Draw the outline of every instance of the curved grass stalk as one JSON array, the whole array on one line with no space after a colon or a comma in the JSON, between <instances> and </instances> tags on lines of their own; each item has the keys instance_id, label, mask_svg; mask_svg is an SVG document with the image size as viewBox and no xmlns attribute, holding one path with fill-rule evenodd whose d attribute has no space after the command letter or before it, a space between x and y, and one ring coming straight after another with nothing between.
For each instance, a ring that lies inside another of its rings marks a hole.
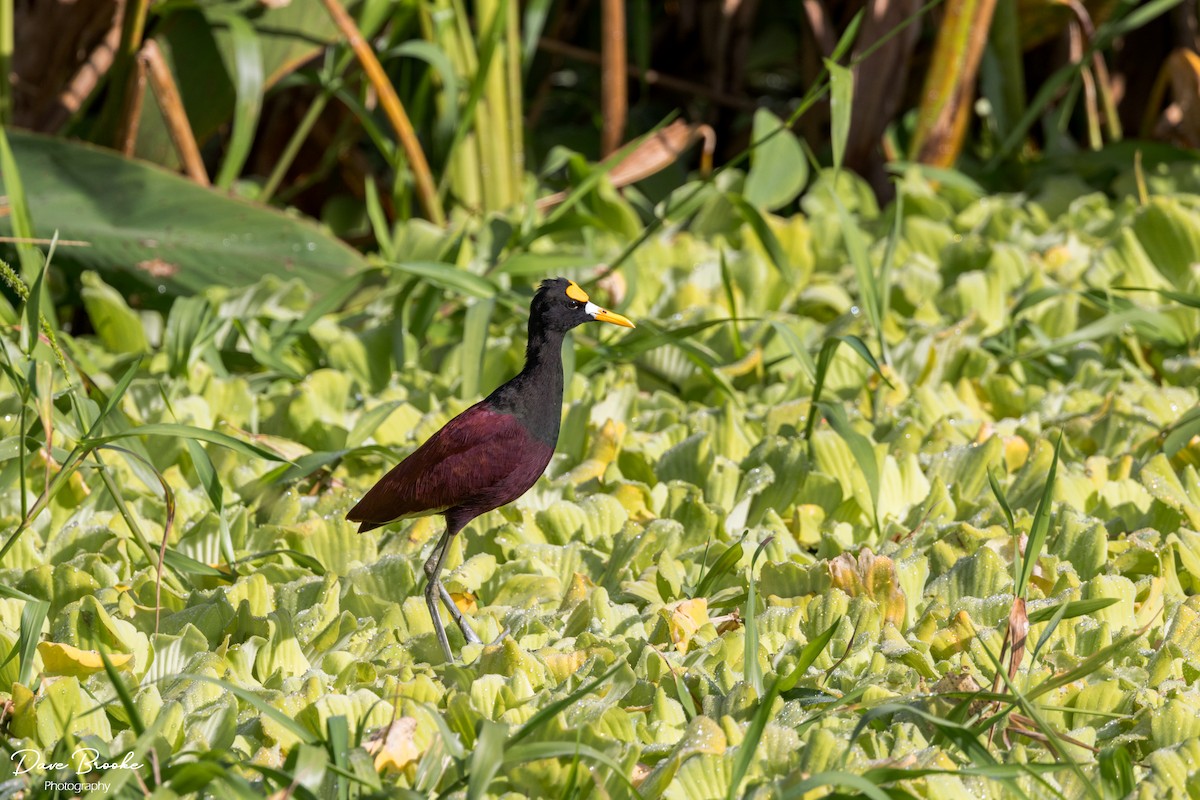
<instances>
[{"instance_id":1,"label":"curved grass stalk","mask_svg":"<svg viewBox=\"0 0 1200 800\"><path fill-rule=\"evenodd\" d=\"M439 226L444 225L446 220L425 155L406 111L377 57L362 35L354 21L337 0L322 0L333 21L346 39L361 64L368 79L376 91L383 109L400 141L414 177L417 196L430 220Z\"/></svg>"}]
</instances>

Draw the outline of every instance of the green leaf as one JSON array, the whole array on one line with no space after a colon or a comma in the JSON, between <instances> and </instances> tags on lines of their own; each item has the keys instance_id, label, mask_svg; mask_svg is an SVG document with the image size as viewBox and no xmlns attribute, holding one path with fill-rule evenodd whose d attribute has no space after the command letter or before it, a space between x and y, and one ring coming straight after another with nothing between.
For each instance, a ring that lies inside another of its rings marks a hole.
<instances>
[{"instance_id":1,"label":"green leaf","mask_svg":"<svg viewBox=\"0 0 1200 800\"><path fill-rule=\"evenodd\" d=\"M809 166L798 138L777 116L767 109L759 107L755 112L753 124L750 163L743 192L745 198L752 206L772 211L791 203L803 189L808 180Z\"/></svg>"},{"instance_id":2,"label":"green leaf","mask_svg":"<svg viewBox=\"0 0 1200 800\"><path fill-rule=\"evenodd\" d=\"M462 362L460 392L460 397L467 399L474 399L480 394L484 367L484 360L488 354L488 329L496 303L495 298L478 299L467 307L462 338Z\"/></svg>"},{"instance_id":3,"label":"green leaf","mask_svg":"<svg viewBox=\"0 0 1200 800\"><path fill-rule=\"evenodd\" d=\"M89 318L101 341L110 351L118 353L145 353L151 350L141 319L126 303L122 295L104 282L96 272L88 271L81 276L81 297Z\"/></svg>"},{"instance_id":4,"label":"green leaf","mask_svg":"<svg viewBox=\"0 0 1200 800\"><path fill-rule=\"evenodd\" d=\"M727 800L734 800L754 758L770 715L775 698L781 694L791 691L828 645L840 623L840 619L830 626L820 635L805 645L791 671L785 676L777 677L765 696L761 696L759 702L743 740L739 745L735 754L733 768L727 790Z\"/></svg>"},{"instance_id":5,"label":"green leaf","mask_svg":"<svg viewBox=\"0 0 1200 800\"><path fill-rule=\"evenodd\" d=\"M404 401L390 401L376 406L362 414L347 437L346 443L348 450L362 446L378 429L396 409L404 405Z\"/></svg>"},{"instance_id":6,"label":"green leaf","mask_svg":"<svg viewBox=\"0 0 1200 800\"><path fill-rule=\"evenodd\" d=\"M430 42L414 40L404 42L390 51L388 55L417 58L426 62L434 69L443 85L442 91L446 97L454 98L460 95L460 80L451 60L445 51L440 49ZM459 106L455 103L447 103L445 108L438 114L436 122L435 152L440 153L450 147L459 120Z\"/></svg>"},{"instance_id":7,"label":"green leaf","mask_svg":"<svg viewBox=\"0 0 1200 800\"><path fill-rule=\"evenodd\" d=\"M168 370L172 376L179 377L184 375L202 355L221 325L212 306L206 298L198 296L178 298L172 305L168 315L161 348L167 353Z\"/></svg>"},{"instance_id":8,"label":"green leaf","mask_svg":"<svg viewBox=\"0 0 1200 800\"><path fill-rule=\"evenodd\" d=\"M152 300L162 285L171 294L190 294L214 286L240 286L256 282L266 273L301 281L318 294L341 286L348 274L366 266L360 254L325 234L315 223L237 199L151 165L126 159L116 153L77 142L14 131L10 135L16 161L21 169L29 204L38 209L37 232L59 231L63 239L88 241L91 246L63 248L59 262L80 269L94 269L119 288L130 285L152 290L143 295ZM0 217L0 229L13 230L11 220Z\"/></svg>"}]
</instances>

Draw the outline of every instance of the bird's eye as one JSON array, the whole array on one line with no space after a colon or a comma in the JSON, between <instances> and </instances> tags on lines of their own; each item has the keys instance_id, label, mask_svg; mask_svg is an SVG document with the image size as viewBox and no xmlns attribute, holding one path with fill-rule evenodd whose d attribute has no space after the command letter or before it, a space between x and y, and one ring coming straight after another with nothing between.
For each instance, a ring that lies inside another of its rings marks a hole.
<instances>
[{"instance_id":1,"label":"bird's eye","mask_svg":"<svg viewBox=\"0 0 1200 800\"><path fill-rule=\"evenodd\" d=\"M573 311L582 307L582 303L573 300L569 302L569 306Z\"/></svg>"}]
</instances>

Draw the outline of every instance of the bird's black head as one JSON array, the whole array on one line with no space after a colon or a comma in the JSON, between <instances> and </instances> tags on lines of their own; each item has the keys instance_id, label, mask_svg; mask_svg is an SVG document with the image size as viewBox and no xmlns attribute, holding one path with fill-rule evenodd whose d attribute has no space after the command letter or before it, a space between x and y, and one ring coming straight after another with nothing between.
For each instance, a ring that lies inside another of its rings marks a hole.
<instances>
[{"instance_id":1,"label":"bird's black head","mask_svg":"<svg viewBox=\"0 0 1200 800\"><path fill-rule=\"evenodd\" d=\"M630 328L635 327L633 323L623 316L606 310L591 302L587 294L573 281L563 278L544 280L540 285L532 301L530 326L531 332L537 328L547 332L565 332L585 322L602 321Z\"/></svg>"}]
</instances>

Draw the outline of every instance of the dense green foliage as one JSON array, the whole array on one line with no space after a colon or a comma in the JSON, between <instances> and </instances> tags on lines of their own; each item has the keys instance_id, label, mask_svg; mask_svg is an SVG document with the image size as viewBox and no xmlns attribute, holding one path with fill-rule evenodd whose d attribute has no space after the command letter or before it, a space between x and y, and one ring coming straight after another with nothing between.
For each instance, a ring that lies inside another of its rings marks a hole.
<instances>
[{"instance_id":1,"label":"dense green foliage","mask_svg":"<svg viewBox=\"0 0 1200 800\"><path fill-rule=\"evenodd\" d=\"M448 584L489 646L463 646L461 664L443 664L421 596L423 558L441 523L424 519L360 537L342 515L387 467L520 365L530 282L559 268L584 281L586 259L638 232L637 212L615 193L593 193L572 213L589 215L487 277L432 262L489 253L489 239L408 222L393 233L415 261L363 273L338 296L317 301L303 284L269 278L247 289L211 289L160 312L134 310L96 275L85 275L81 300L95 335L30 336L47 307L31 301L4 332L0 406L0 648L5 747L67 756L81 744L144 764L139 780L185 796L210 779L214 797L289 788L298 796L343 797L407 786L419 794L633 797L801 796L810 789L925 797L1182 795L1200 779L1200 413L1200 196L1175 193L1197 179L1179 167L1150 176L1151 197L1139 203L1130 177L1117 179L1115 201L1072 180L1048 182L1038 196L984 196L962 183L935 188L913 173L899 182L903 203L882 212L858 180L822 172L793 218L738 216L739 173L702 198L689 228L658 231L593 292L640 324L635 332L581 328L568 352L568 399L559 451L546 477L521 501L473 521L450 553ZM1028 601L1029 635L1011 680L1002 646L1017 590ZM102 778L140 796L131 770ZM365 745L393 720L380 758ZM27 785L33 774L0 782L5 791Z\"/></svg>"}]
</instances>

